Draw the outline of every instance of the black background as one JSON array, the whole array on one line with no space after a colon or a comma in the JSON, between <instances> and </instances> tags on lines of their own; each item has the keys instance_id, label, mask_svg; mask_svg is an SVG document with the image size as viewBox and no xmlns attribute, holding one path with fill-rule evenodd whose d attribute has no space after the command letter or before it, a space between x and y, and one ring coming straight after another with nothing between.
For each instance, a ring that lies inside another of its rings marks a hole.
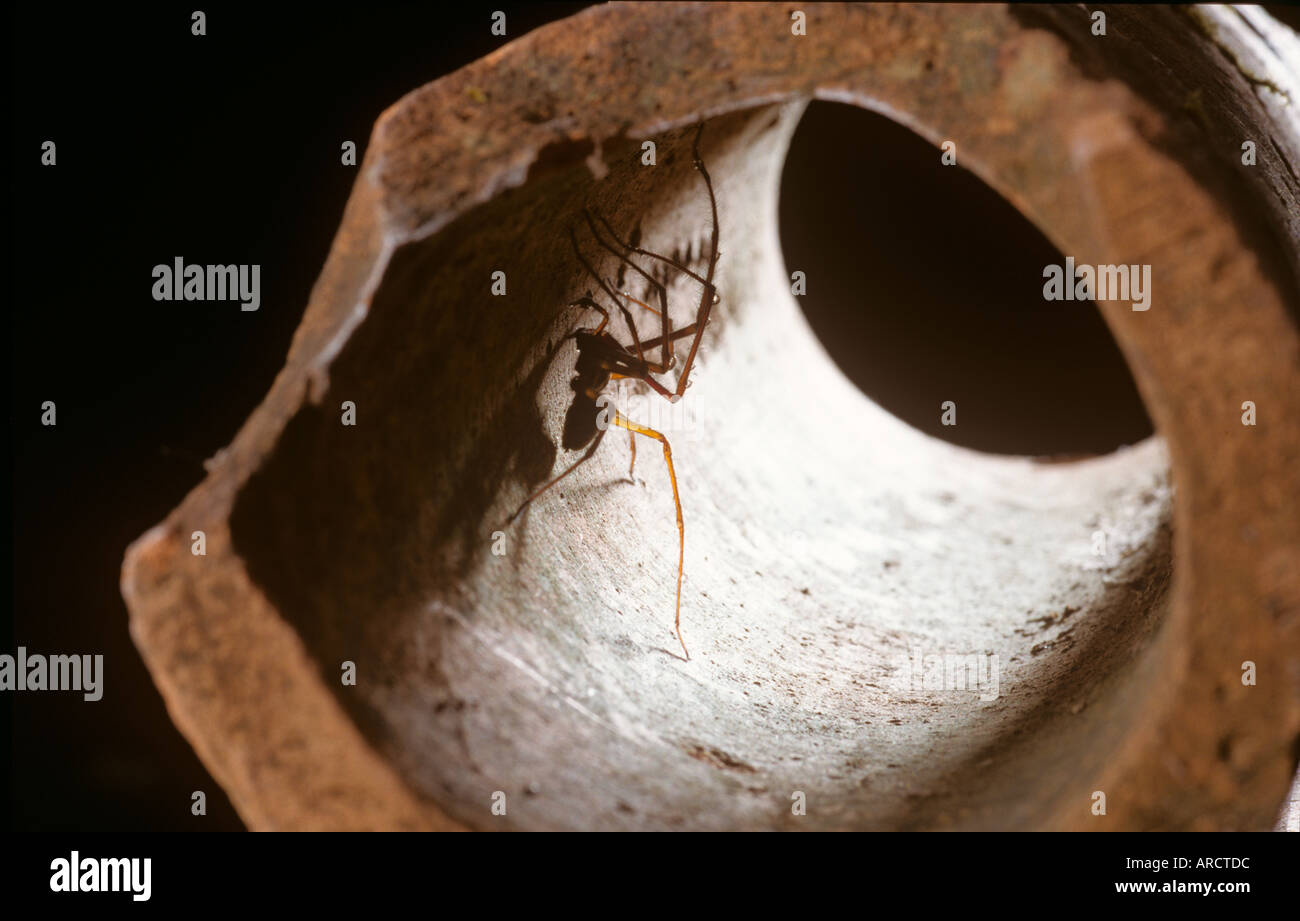
<instances>
[{"instance_id":1,"label":"black background","mask_svg":"<svg viewBox=\"0 0 1300 921\"><path fill-rule=\"evenodd\" d=\"M172 911L192 906L198 898L209 911L243 911L279 896L301 914L318 909L334 917L351 909L373 910L377 901L398 892L434 904L449 891L487 893L495 910L536 914L540 903L568 908L576 904L625 904L633 887L645 899L685 905L706 913L799 914L831 887L867 898L878 894L917 911L953 905L955 916L977 915L995 905L1016 907L1030 914L1052 902L1077 907L1128 903L1131 911L1200 911L1230 916L1242 908L1271 909L1285 918L1294 902L1294 846L1289 836L1266 833L1083 835L1054 834L942 835L914 833L854 841L867 846L845 847L842 836L770 835L677 836L667 857L658 836L623 836L614 848L601 836L573 835L541 856L531 835L456 836L454 845L435 849L396 835L248 835L233 848L223 836L188 836L166 840L144 835L40 835L23 842L29 846L11 862L15 884L6 891L6 904L105 904L128 910ZM80 846L79 855L149 857L152 861L150 901L136 904L127 893L74 895L49 892L50 863ZM1129 868L1129 861L1203 857L1246 858L1248 869L1149 871ZM1248 893L1118 894L1116 884L1248 883ZM772 885L755 885L736 873L719 872L718 866L774 868ZM503 867L510 883L502 886Z\"/></svg>"},{"instance_id":2,"label":"black background","mask_svg":"<svg viewBox=\"0 0 1300 921\"><path fill-rule=\"evenodd\" d=\"M129 636L118 581L125 546L161 520L203 477L202 461L227 444L267 391L280 367L340 220L357 169L340 165L342 141L355 140L361 162L375 118L403 95L494 50L513 37L581 9L581 4L423 4L416 6L229 7L206 3L207 36L191 36L190 7L161 11L114 5L73 10L49 3L11 13L11 377L13 630L4 651L105 654L105 698L90 704L74 693L3 694L13 719L10 794L13 826L22 829L239 829L243 824L173 724ZM179 255L191 263L261 263L262 306L244 313L236 303L153 302L151 268ZM507 11L507 39L489 34L491 9ZM49 138L57 143L57 167L40 166L40 145ZM190 815L191 792L207 791L208 816ZM40 404L57 403L58 426L40 425Z\"/></svg>"},{"instance_id":3,"label":"black background","mask_svg":"<svg viewBox=\"0 0 1300 921\"><path fill-rule=\"evenodd\" d=\"M21 829L242 829L235 812L174 726L130 638L117 580L125 547L160 520L203 478L202 461L227 444L279 372L357 172L340 164L340 143L355 140L361 161L374 119L401 96L582 4L378 5L291 9L206 6L207 36L191 36L189 8L163 12L106 5L73 11L53 4L11 12L10 260L12 621L3 651L104 653L106 694L97 704L70 693L2 695L11 726L11 826ZM1001 200L961 170L939 168L937 151L891 122L840 106L818 105L796 135L782 188L782 237L789 267L810 273L804 310L847 374L882 404L924 430L987 450L1039 454L1106 451L1149 434L1149 424L1117 351L1093 309L1043 310L1041 269L1061 256ZM263 305L250 314L235 305L153 302L151 268L179 256L191 263L260 263ZM938 402L952 397L963 406L957 432L938 426ZM507 11L508 39L488 32L493 7ZM190 815L191 791L207 791L208 816ZM44 400L58 403L58 427L39 425ZM58 166L40 166L40 144L57 142Z\"/></svg>"}]
</instances>

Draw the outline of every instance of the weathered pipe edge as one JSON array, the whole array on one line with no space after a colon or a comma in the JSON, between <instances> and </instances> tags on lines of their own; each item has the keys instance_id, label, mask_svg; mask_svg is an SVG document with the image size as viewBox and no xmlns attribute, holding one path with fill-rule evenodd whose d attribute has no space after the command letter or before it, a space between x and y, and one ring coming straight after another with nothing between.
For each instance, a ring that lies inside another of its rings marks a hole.
<instances>
[{"instance_id":1,"label":"weathered pipe edge","mask_svg":"<svg viewBox=\"0 0 1300 921\"><path fill-rule=\"evenodd\" d=\"M1299 494L1300 448L1292 421L1300 417L1300 366L1290 290L1238 233L1242 220L1156 144L1166 119L1119 84L1088 81L1074 68L1059 37L1023 26L1001 8L808 7L809 35L792 39L785 6L600 7L522 37L485 59L405 97L379 120L335 242L282 371L264 402L180 507L128 549L122 584L136 641L176 721L252 828L455 828L461 825L409 788L368 743L323 680L300 638L254 583L232 544L229 517L245 484L273 452L291 418L327 392L330 366L371 309L371 299L399 245L429 236L503 192L617 138L642 138L693 121L784 100L834 98L886 112L933 141L959 138L964 162L1081 263L1150 262L1167 310L1142 315L1100 304L1169 449L1176 486L1174 605L1148 659L1155 671L1152 696L1089 787L1109 794L1109 816L1102 826L1075 803L1058 802L1031 824L1051 828L1269 828L1288 787L1300 728L1300 525L1279 513ZM1269 408L1246 444L1234 425L1246 398ZM1189 29L1187 47L1214 61L1219 50ZM1246 659L1258 664L1259 687L1242 687L1239 670ZM189 534L207 531L207 557L189 555ZM1296 240L1278 239L1286 258L1294 259Z\"/></svg>"}]
</instances>

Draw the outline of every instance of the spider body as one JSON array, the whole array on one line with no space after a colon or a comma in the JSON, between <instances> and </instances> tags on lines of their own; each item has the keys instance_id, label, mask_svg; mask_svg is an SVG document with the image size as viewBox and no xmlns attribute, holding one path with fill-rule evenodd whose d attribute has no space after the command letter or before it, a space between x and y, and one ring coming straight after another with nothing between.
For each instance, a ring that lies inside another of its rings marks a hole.
<instances>
[{"instance_id":1,"label":"spider body","mask_svg":"<svg viewBox=\"0 0 1300 921\"><path fill-rule=\"evenodd\" d=\"M701 174L708 194L713 221L707 275L702 277L676 259L641 248L639 224L628 242L622 241L602 215L595 215L604 230L603 235L589 209L582 212L596 244L619 259L619 287L629 269L643 277L659 300L658 309L623 291L619 294L583 254L573 227L569 234L575 256L622 316L633 341L626 346L606 330L612 313L597 301L592 291L568 305L596 310L603 317L597 327L578 329L565 337L574 339L578 354L570 384L574 395L564 420L560 444L567 452L587 448L580 458L529 496L509 519L512 523L532 502L594 455L610 425L628 430L632 457L629 475L634 471L637 435L660 441L673 490L679 538L675 628L686 659L690 658L680 628L681 592L684 564L684 525L671 447L663 434L626 418L616 410L601 408L602 394L612 380L623 378L641 381L674 404L684 395L712 307L720 301L713 280L718 254L718 228L717 205L710 176L698 151L703 124L696 131L693 148L695 169ZM660 267L677 271L701 284L702 292L693 324L673 330L665 285L630 258L633 254L658 261ZM643 343L641 339L624 299L661 316L662 335ZM690 351L673 389L669 389L653 375L665 373L675 365L674 342L690 336ZM660 349L659 361L646 358L646 352Z\"/></svg>"},{"instance_id":2,"label":"spider body","mask_svg":"<svg viewBox=\"0 0 1300 921\"><path fill-rule=\"evenodd\" d=\"M582 330L574 334L578 355L574 375L570 382L574 397L566 415L562 436L562 448L571 451L586 447L598 433L598 398L610 382L611 374L606 356L612 351L622 351L622 346L608 334Z\"/></svg>"}]
</instances>

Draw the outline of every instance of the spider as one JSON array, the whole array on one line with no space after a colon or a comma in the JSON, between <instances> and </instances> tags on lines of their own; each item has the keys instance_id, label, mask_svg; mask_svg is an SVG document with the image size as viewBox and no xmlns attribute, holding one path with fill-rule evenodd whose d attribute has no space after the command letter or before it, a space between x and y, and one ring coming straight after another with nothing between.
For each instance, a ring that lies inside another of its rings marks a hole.
<instances>
[{"instance_id":1,"label":"spider","mask_svg":"<svg viewBox=\"0 0 1300 921\"><path fill-rule=\"evenodd\" d=\"M683 397L712 308L721 300L713 283L718 254L718 211L712 181L698 150L704 123L698 125L693 143L693 165L703 179L710 203L712 226L706 275L702 277L678 260L641 248L636 240L622 241L604 217L588 208L583 211L585 222L597 244L615 256L622 266L642 275L660 302L657 309L625 292L618 293L583 255L573 228L569 229L570 243L580 263L620 312L632 337L631 346L620 343L607 329L611 316L610 310L598 303L591 291L566 306L592 309L603 317L595 327L578 329L563 338L574 338L578 356L570 386L574 394L564 422L561 444L567 452L587 447L583 455L566 469L532 493L508 519L511 524L527 506L593 456L611 424L628 431L632 457L628 475L635 469L637 435L660 441L672 486L679 537L679 559L676 594L675 629L687 662L690 658L680 627L681 588L684 563L684 523L670 444L663 434L607 408L609 398L601 396L612 380L637 379L674 404ZM679 329L672 329L665 286L631 259L632 254L655 260L698 282L703 287L693 323ZM642 343L625 300L660 315L662 332L658 337ZM671 370L676 362L674 343L690 336L690 348L674 389L669 389L653 376ZM657 347L660 353L658 362L645 356Z\"/></svg>"}]
</instances>

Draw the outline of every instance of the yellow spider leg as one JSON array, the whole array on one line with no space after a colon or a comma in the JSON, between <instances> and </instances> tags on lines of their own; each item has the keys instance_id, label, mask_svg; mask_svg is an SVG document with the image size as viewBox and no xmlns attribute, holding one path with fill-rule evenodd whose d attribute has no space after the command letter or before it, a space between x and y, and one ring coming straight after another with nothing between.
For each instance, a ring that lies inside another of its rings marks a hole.
<instances>
[{"instance_id":1,"label":"yellow spider leg","mask_svg":"<svg viewBox=\"0 0 1300 921\"><path fill-rule=\"evenodd\" d=\"M623 297L644 308L650 311L656 315L660 315L660 311L646 303L636 298L629 293L625 291L624 292L620 292Z\"/></svg>"},{"instance_id":2,"label":"yellow spider leg","mask_svg":"<svg viewBox=\"0 0 1300 921\"><path fill-rule=\"evenodd\" d=\"M663 434L628 419L616 411L612 424L626 429L630 432L652 438L661 442L673 490L679 536L679 568L677 582L675 628L687 660L690 656L681 633L680 624L680 612L681 590L684 562L684 527L679 492L669 443Z\"/></svg>"}]
</instances>

